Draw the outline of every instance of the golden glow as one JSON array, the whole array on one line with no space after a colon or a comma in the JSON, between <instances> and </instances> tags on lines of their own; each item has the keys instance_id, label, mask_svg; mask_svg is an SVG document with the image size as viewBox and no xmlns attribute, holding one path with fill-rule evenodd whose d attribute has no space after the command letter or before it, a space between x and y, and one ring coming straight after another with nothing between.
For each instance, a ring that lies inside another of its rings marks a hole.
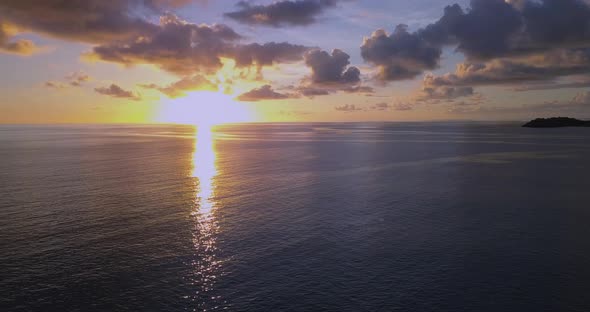
<instances>
[{"instance_id":1,"label":"golden glow","mask_svg":"<svg viewBox=\"0 0 590 312\"><path fill-rule=\"evenodd\" d=\"M234 123L259 121L259 112L252 108L251 104L243 103L235 100L236 96L249 90L256 86L257 82L248 83L244 78L256 78L259 73L255 70L247 69L240 69L236 68L234 60L222 58L223 66L216 74L215 80L219 81L219 91L207 91L203 90L188 92L187 96L178 98L170 99L166 98L161 101L159 112L156 119L157 122L208 126L227 123ZM240 81L239 85L234 82Z\"/></svg>"},{"instance_id":2,"label":"golden glow","mask_svg":"<svg viewBox=\"0 0 590 312\"><path fill-rule=\"evenodd\" d=\"M254 114L245 104L234 101L231 95L225 94L221 92L202 91L190 92L186 97L163 100L158 114L157 121L165 123L188 124L207 127L213 125L227 123L247 122L256 120Z\"/></svg>"}]
</instances>

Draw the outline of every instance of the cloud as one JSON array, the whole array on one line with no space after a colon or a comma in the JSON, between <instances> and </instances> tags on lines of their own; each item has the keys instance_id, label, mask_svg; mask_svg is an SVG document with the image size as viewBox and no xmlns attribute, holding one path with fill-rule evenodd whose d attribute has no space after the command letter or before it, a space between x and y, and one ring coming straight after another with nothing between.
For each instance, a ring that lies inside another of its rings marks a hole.
<instances>
[{"instance_id":1,"label":"cloud","mask_svg":"<svg viewBox=\"0 0 590 312\"><path fill-rule=\"evenodd\" d=\"M397 111L410 111L414 109L414 107L412 104L406 103L396 103L394 104L393 105L393 109Z\"/></svg>"},{"instance_id":2,"label":"cloud","mask_svg":"<svg viewBox=\"0 0 590 312\"><path fill-rule=\"evenodd\" d=\"M156 31L149 36L145 36L126 41L120 41L95 47L92 52L87 54L86 58L92 60L99 60L123 64L129 66L137 64L150 64L155 65L166 71L183 76L199 73L214 73L223 66L222 57L234 59L237 67L255 66L259 67L272 65L276 63L291 62L301 60L303 53L309 49L303 46L286 43L238 44L237 41L242 38L232 29L227 26L218 24L210 25L198 25L186 22L173 15L169 14L162 17Z\"/></svg>"},{"instance_id":3,"label":"cloud","mask_svg":"<svg viewBox=\"0 0 590 312\"><path fill-rule=\"evenodd\" d=\"M156 31L158 26L150 22L150 16L159 15L192 2L191 0L119 0L115 1L95 0L72 0L68 1L58 0L2 0L0 4L0 16L6 23L14 25L20 28L62 39L96 44L129 39L149 35Z\"/></svg>"},{"instance_id":4,"label":"cloud","mask_svg":"<svg viewBox=\"0 0 590 312\"><path fill-rule=\"evenodd\" d=\"M424 80L427 85L436 86L464 86L514 84L535 81L551 81L558 77L584 74L590 72L590 49L571 49L565 50L562 49L542 54L525 57L508 59L497 59L482 63L459 63L454 73L449 73L441 76L427 75Z\"/></svg>"},{"instance_id":5,"label":"cloud","mask_svg":"<svg viewBox=\"0 0 590 312\"><path fill-rule=\"evenodd\" d=\"M303 54L312 48L304 46L292 44L285 42L280 43L272 42L261 44L255 43L242 45L238 45L228 48L224 56L232 58L236 61L236 67L246 67L254 65L259 67L266 66L270 66L276 63L287 63L296 62L302 60Z\"/></svg>"},{"instance_id":6,"label":"cloud","mask_svg":"<svg viewBox=\"0 0 590 312\"><path fill-rule=\"evenodd\" d=\"M572 100L571 102L572 104L589 105L590 107L590 91L579 92Z\"/></svg>"},{"instance_id":7,"label":"cloud","mask_svg":"<svg viewBox=\"0 0 590 312\"><path fill-rule=\"evenodd\" d=\"M463 102L454 103L446 110L450 113L461 114L466 114L476 112L481 110L483 108L482 107L478 105L481 103L473 102L467 102L461 101Z\"/></svg>"},{"instance_id":8,"label":"cloud","mask_svg":"<svg viewBox=\"0 0 590 312\"><path fill-rule=\"evenodd\" d=\"M331 94L330 90L317 88L303 87L299 88L297 88L298 92L302 95L306 97L312 98L316 96L322 96Z\"/></svg>"},{"instance_id":9,"label":"cloud","mask_svg":"<svg viewBox=\"0 0 590 312\"><path fill-rule=\"evenodd\" d=\"M74 72L66 76L66 80L68 80L70 85L76 87L82 86L82 85L90 80L90 76L82 71L77 71L79 72Z\"/></svg>"},{"instance_id":10,"label":"cloud","mask_svg":"<svg viewBox=\"0 0 590 312\"><path fill-rule=\"evenodd\" d=\"M11 40L14 35L18 32L15 28L1 22L0 20L0 52L19 55L24 55L26 56L31 55L41 50L40 48L35 45L32 41L23 39L15 40Z\"/></svg>"},{"instance_id":11,"label":"cloud","mask_svg":"<svg viewBox=\"0 0 590 312\"><path fill-rule=\"evenodd\" d=\"M355 84L360 82L360 70L356 67L353 66L347 67L350 63L350 56L341 50L335 48L330 55L328 52L320 50L314 50L307 52L304 56L305 64L312 69L311 81L315 84Z\"/></svg>"},{"instance_id":12,"label":"cloud","mask_svg":"<svg viewBox=\"0 0 590 312\"><path fill-rule=\"evenodd\" d=\"M435 69L438 65L442 51L440 47L431 44L416 34L408 33L406 25L398 25L393 33L389 34L383 30L376 30L369 38L365 38L361 48L361 55L363 59L374 65L378 66L379 71L377 76L381 80L398 80L411 79L421 74L424 70Z\"/></svg>"},{"instance_id":13,"label":"cloud","mask_svg":"<svg viewBox=\"0 0 590 312\"><path fill-rule=\"evenodd\" d=\"M46 81L43 86L47 88L55 89L58 90L66 88L64 87L66 86L58 82L50 81Z\"/></svg>"},{"instance_id":14,"label":"cloud","mask_svg":"<svg viewBox=\"0 0 590 312\"><path fill-rule=\"evenodd\" d=\"M295 86L289 87L294 90L298 93L298 94L309 98L313 98L317 96L323 96L333 94L338 92L353 93L359 93L367 95L374 93L375 91L372 87L366 86L360 86L354 85L350 86L330 85L319 86L302 84L304 85Z\"/></svg>"},{"instance_id":15,"label":"cloud","mask_svg":"<svg viewBox=\"0 0 590 312\"><path fill-rule=\"evenodd\" d=\"M252 25L259 25L275 27L288 26L298 26L307 25L317 22L316 18L327 9L336 5L337 0L284 0L265 5L253 5L245 1L240 1L237 5L239 9L237 11L226 13L223 15L242 23Z\"/></svg>"},{"instance_id":16,"label":"cloud","mask_svg":"<svg viewBox=\"0 0 590 312\"><path fill-rule=\"evenodd\" d=\"M522 116L526 118L551 117L568 115L571 116L585 116L590 117L590 91L585 91L577 94L570 100L561 101L563 100L548 101L538 104L533 104L506 106L486 107L475 105L469 105L469 102L464 105L455 105L449 109L449 112L459 114L475 114L487 116L509 116L513 118L516 116Z\"/></svg>"},{"instance_id":17,"label":"cloud","mask_svg":"<svg viewBox=\"0 0 590 312\"><path fill-rule=\"evenodd\" d=\"M523 116L523 118L553 117L558 116L574 116L580 118L590 118L590 105L587 101L580 103L572 101L549 101L539 104L534 104L507 106L483 107L485 106L452 106L449 110L449 112L459 114L476 114L482 116L504 116L512 118L516 116Z\"/></svg>"},{"instance_id":18,"label":"cloud","mask_svg":"<svg viewBox=\"0 0 590 312\"><path fill-rule=\"evenodd\" d=\"M462 97L469 97L475 95L473 87L446 87L448 86L437 87L425 86L418 97L418 101L444 100L453 100Z\"/></svg>"},{"instance_id":19,"label":"cloud","mask_svg":"<svg viewBox=\"0 0 590 312\"><path fill-rule=\"evenodd\" d=\"M139 86L144 88L157 90L165 94L171 98L175 98L185 96L187 91L203 90L212 91L218 91L218 84L215 82L209 80L205 77L198 75L185 77L165 87L154 84L144 84Z\"/></svg>"},{"instance_id":20,"label":"cloud","mask_svg":"<svg viewBox=\"0 0 590 312\"><path fill-rule=\"evenodd\" d=\"M94 47L92 52L87 54L86 58L118 63L126 65L143 64L153 64L164 70L181 75L187 75L197 72L213 72L222 67L220 57L227 48L229 42L237 40L241 37L226 25L199 25L188 23L169 13L160 19L160 23L150 35L134 38L127 41L119 41Z\"/></svg>"},{"instance_id":21,"label":"cloud","mask_svg":"<svg viewBox=\"0 0 590 312\"><path fill-rule=\"evenodd\" d=\"M369 37L364 39L361 49L362 58L379 68L378 78L384 81L411 79L427 70L438 69L443 47L453 46L467 57L466 64L476 64L499 60L516 64L513 59L518 58L559 53L559 50L570 51L586 48L590 43L590 6L587 1L579 0L471 0L469 10L464 10L458 5L447 6L442 17L436 22L414 32L410 33L405 25L398 25L391 35L382 30L377 30Z\"/></svg>"},{"instance_id":22,"label":"cloud","mask_svg":"<svg viewBox=\"0 0 590 312\"><path fill-rule=\"evenodd\" d=\"M542 1L526 1L522 13L525 23L525 34L528 35L529 44L537 48L555 47L556 45L567 46L590 43L590 6L587 2L580 0L544 0Z\"/></svg>"},{"instance_id":23,"label":"cloud","mask_svg":"<svg viewBox=\"0 0 590 312\"><path fill-rule=\"evenodd\" d=\"M471 10L459 15L457 10L448 10L439 22L438 27L446 28L449 33L450 38L450 42L456 41L458 45L457 49L465 54L468 58L475 59L487 59L508 54L512 48L512 40L516 34L523 26L522 14L513 6L503 0L471 0Z\"/></svg>"},{"instance_id":24,"label":"cloud","mask_svg":"<svg viewBox=\"0 0 590 312\"><path fill-rule=\"evenodd\" d=\"M398 111L408 111L413 110L414 106L412 105L413 104L400 102L392 104L389 104L385 102L382 102L374 104L367 110L374 111L389 111L393 110Z\"/></svg>"},{"instance_id":25,"label":"cloud","mask_svg":"<svg viewBox=\"0 0 590 312\"><path fill-rule=\"evenodd\" d=\"M562 82L547 82L533 83L520 86L513 88L512 91L521 92L543 90L568 89L569 88L590 88L590 77L582 77L582 79L574 79L570 81Z\"/></svg>"},{"instance_id":26,"label":"cloud","mask_svg":"<svg viewBox=\"0 0 590 312\"><path fill-rule=\"evenodd\" d=\"M456 100L463 98L469 102L466 103L474 103L479 104L483 102L484 98L481 93L477 93L473 87L462 85L454 85L440 84L440 78L430 74L425 76L422 85L422 89L415 94L412 98L413 104L431 104L452 103L456 103Z\"/></svg>"},{"instance_id":27,"label":"cloud","mask_svg":"<svg viewBox=\"0 0 590 312\"><path fill-rule=\"evenodd\" d=\"M346 93L358 93L371 94L375 92L374 88L367 86L347 86L340 89L340 90Z\"/></svg>"},{"instance_id":28,"label":"cloud","mask_svg":"<svg viewBox=\"0 0 590 312\"><path fill-rule=\"evenodd\" d=\"M134 94L133 92L122 89L121 87L115 84L112 84L108 87L103 87L95 88L94 90L98 93L104 95L106 95L117 98L125 98L133 100L140 100L141 98L138 94Z\"/></svg>"},{"instance_id":29,"label":"cloud","mask_svg":"<svg viewBox=\"0 0 590 312\"><path fill-rule=\"evenodd\" d=\"M71 1L53 0L2 0L0 4L0 16L9 23L27 29L61 39L92 43L101 43L129 38L134 36L147 34L154 30L154 25L139 16L138 11L157 13L170 9L170 5L176 5L182 3L178 1L132 0L109 1L99 0L75 0Z\"/></svg>"},{"instance_id":30,"label":"cloud","mask_svg":"<svg viewBox=\"0 0 590 312\"><path fill-rule=\"evenodd\" d=\"M72 87L81 87L84 83L88 82L91 78L89 75L82 71L77 71L69 74L65 76L65 82L53 81L48 81L44 83L44 86L48 88L59 89L63 89L69 86Z\"/></svg>"},{"instance_id":31,"label":"cloud","mask_svg":"<svg viewBox=\"0 0 590 312\"><path fill-rule=\"evenodd\" d=\"M114 1L92 0L75 0L71 1L53 0L40 1L36 0L8 0L0 2L0 18L3 22L0 31L0 51L30 55L36 48L32 42L24 40L13 42L8 41L12 35L6 29L24 29L40 34L71 41L89 43L93 45L92 50L84 55L85 60L113 62L127 66L139 64L154 65L164 70L180 76L187 76L199 73L211 74L223 67L222 58L235 59L237 67L257 66L259 68L285 62L294 62L302 60L303 53L311 48L287 43L254 43L244 44L240 42L243 38L231 28L222 24L207 25L190 23L179 18L172 13L173 9L191 2L187 0L128 0ZM153 22L156 16L160 16L159 22Z\"/></svg>"},{"instance_id":32,"label":"cloud","mask_svg":"<svg viewBox=\"0 0 590 312\"><path fill-rule=\"evenodd\" d=\"M368 107L360 107L353 104L348 104L335 107L335 110L349 113L354 112L363 112L380 111L384 112L385 111L390 111L394 110L398 111L402 111L413 110L413 105L409 104L402 103L390 104L384 102L380 102L372 105Z\"/></svg>"},{"instance_id":33,"label":"cloud","mask_svg":"<svg viewBox=\"0 0 590 312\"><path fill-rule=\"evenodd\" d=\"M361 86L361 73L358 68L350 65L350 56L346 53L339 49L335 49L330 53L316 48L305 53L304 58L305 63L311 70L311 75L303 79L298 87L294 87L301 95L312 98L312 97L326 95L342 91L348 93L373 93L374 89L367 86Z\"/></svg>"},{"instance_id":34,"label":"cloud","mask_svg":"<svg viewBox=\"0 0 590 312\"><path fill-rule=\"evenodd\" d=\"M347 105L337 106L336 105L335 110L337 111L348 112L346 113L352 112L363 111L363 109L354 105L355 104L345 104Z\"/></svg>"},{"instance_id":35,"label":"cloud","mask_svg":"<svg viewBox=\"0 0 590 312\"><path fill-rule=\"evenodd\" d=\"M264 86L257 88L251 90L238 96L237 99L240 101L245 101L252 102L264 100L279 100L291 98L295 97L295 95L289 94L284 94L274 91L270 85L264 85Z\"/></svg>"},{"instance_id":36,"label":"cloud","mask_svg":"<svg viewBox=\"0 0 590 312\"><path fill-rule=\"evenodd\" d=\"M373 109L378 110L387 110L391 107L390 106L388 103L382 102L381 103L377 103L370 107Z\"/></svg>"}]
</instances>

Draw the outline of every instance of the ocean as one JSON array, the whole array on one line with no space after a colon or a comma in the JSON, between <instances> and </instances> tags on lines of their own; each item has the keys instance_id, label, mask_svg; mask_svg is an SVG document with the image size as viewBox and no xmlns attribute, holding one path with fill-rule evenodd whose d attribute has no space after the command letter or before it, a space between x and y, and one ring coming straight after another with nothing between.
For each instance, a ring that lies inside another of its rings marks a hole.
<instances>
[{"instance_id":1,"label":"ocean","mask_svg":"<svg viewBox=\"0 0 590 312\"><path fill-rule=\"evenodd\" d=\"M515 123L449 123L375 123L247 124L206 127L118 125L0 126L0 311L520 311L590 311L590 128L526 129Z\"/></svg>"}]
</instances>

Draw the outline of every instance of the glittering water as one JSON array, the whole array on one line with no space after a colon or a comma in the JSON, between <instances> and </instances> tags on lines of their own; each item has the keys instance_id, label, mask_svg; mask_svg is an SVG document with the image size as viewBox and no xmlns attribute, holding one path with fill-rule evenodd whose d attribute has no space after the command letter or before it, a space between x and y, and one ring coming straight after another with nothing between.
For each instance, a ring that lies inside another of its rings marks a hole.
<instances>
[{"instance_id":1,"label":"glittering water","mask_svg":"<svg viewBox=\"0 0 590 312\"><path fill-rule=\"evenodd\" d=\"M401 124L281 124L221 126L198 129L186 126L0 126L0 311L511 311L590 311L590 264L590 131L583 129L523 129L514 124L405 123Z\"/></svg>"}]
</instances>

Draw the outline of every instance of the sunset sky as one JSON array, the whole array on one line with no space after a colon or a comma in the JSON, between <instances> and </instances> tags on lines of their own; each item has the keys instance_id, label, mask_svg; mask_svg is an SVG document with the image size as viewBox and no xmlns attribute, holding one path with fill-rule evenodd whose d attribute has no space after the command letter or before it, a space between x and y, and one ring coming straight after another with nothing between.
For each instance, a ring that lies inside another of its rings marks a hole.
<instances>
[{"instance_id":1,"label":"sunset sky","mask_svg":"<svg viewBox=\"0 0 590 312\"><path fill-rule=\"evenodd\" d=\"M163 0L1 0L0 10L0 123L204 123L264 121L385 121L426 120L519 120L556 115L590 118L590 0L473 0L469 1L427 0L366 1L358 0L217 1Z\"/></svg>"}]
</instances>

